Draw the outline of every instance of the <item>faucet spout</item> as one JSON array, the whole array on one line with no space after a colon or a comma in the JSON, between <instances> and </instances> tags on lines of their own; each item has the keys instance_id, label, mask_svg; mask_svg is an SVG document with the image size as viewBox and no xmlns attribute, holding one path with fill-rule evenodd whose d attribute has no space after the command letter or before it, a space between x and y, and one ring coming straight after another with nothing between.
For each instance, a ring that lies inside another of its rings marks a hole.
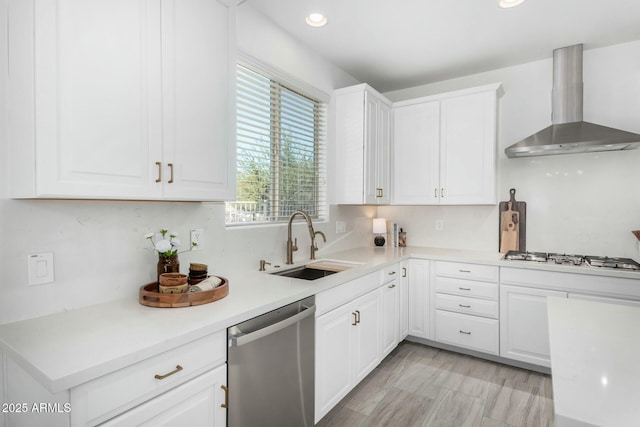
<instances>
[{"instance_id":1,"label":"faucet spout","mask_svg":"<svg viewBox=\"0 0 640 427\"><path fill-rule=\"evenodd\" d=\"M295 217L299 215L305 219L307 223L311 241L310 259L315 259L315 251L314 249L315 245L314 240L317 233L321 233L326 243L326 238L322 232L315 232L313 228L311 217L305 211L299 210L291 214L288 221L287 246L287 255L286 264L293 264L293 252L297 250L297 246L292 239L292 223Z\"/></svg>"}]
</instances>

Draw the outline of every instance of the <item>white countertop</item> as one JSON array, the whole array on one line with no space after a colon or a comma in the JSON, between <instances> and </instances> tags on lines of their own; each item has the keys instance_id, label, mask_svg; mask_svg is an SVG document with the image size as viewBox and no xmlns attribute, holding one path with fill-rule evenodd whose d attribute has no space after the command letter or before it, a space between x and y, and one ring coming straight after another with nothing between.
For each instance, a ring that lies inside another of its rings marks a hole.
<instances>
[{"instance_id":1,"label":"white countertop","mask_svg":"<svg viewBox=\"0 0 640 427\"><path fill-rule=\"evenodd\" d=\"M600 426L637 426L640 421L640 364L638 360L640 345L638 334L640 327L640 308L574 299L548 298L548 307L554 403L557 427Z\"/></svg>"},{"instance_id":2,"label":"white countertop","mask_svg":"<svg viewBox=\"0 0 640 427\"><path fill-rule=\"evenodd\" d=\"M181 308L154 308L140 305L136 298L121 300L8 324L0 326L0 348L51 392L62 391L142 360L282 306L358 278L378 269L410 257L417 258L581 273L640 278L640 273L633 273L608 271L501 260L501 254L440 248L408 247L404 248L376 247L366 247L329 254L318 258L362 263L358 267L314 281L308 281L271 275L273 267L266 272L252 271L226 276L229 281L229 295L225 298L206 305ZM294 267L283 265L280 270Z\"/></svg>"}]
</instances>

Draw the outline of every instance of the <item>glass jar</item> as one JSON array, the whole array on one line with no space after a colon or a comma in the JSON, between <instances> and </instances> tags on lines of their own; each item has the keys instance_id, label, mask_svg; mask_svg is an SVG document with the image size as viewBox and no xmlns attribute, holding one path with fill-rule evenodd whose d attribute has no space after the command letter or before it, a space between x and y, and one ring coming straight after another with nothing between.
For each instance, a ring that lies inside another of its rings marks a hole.
<instances>
[{"instance_id":1,"label":"glass jar","mask_svg":"<svg viewBox=\"0 0 640 427\"><path fill-rule=\"evenodd\" d=\"M179 269L180 267L178 255L176 254L167 256L159 255L157 266L157 279L158 283L160 274L167 273L179 273Z\"/></svg>"}]
</instances>

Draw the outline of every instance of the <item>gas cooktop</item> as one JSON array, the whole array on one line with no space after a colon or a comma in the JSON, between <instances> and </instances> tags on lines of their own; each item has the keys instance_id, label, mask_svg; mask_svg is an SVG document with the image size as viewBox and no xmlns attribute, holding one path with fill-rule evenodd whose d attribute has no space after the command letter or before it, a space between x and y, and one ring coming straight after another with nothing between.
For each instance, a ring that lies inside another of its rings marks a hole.
<instances>
[{"instance_id":1,"label":"gas cooktop","mask_svg":"<svg viewBox=\"0 0 640 427\"><path fill-rule=\"evenodd\" d=\"M614 269L636 271L640 271L640 264L632 259L615 257L566 254L556 253L534 252L512 251L507 252L504 257L505 260L514 260L534 262L552 263L556 264L580 266L584 265L597 268Z\"/></svg>"}]
</instances>

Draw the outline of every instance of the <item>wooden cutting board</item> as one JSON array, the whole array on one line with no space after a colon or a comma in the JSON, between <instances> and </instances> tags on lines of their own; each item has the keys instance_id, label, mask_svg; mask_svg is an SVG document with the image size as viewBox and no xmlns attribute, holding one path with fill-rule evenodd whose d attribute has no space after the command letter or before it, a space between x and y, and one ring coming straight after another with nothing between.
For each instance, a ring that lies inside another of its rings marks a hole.
<instances>
[{"instance_id":1,"label":"wooden cutting board","mask_svg":"<svg viewBox=\"0 0 640 427\"><path fill-rule=\"evenodd\" d=\"M516 189L510 189L510 201L500 202L499 207L499 251L502 253L512 250L526 251L526 203L515 200Z\"/></svg>"},{"instance_id":2,"label":"wooden cutting board","mask_svg":"<svg viewBox=\"0 0 640 427\"><path fill-rule=\"evenodd\" d=\"M505 253L511 250L519 250L518 231L518 212L515 212L510 210L504 212L504 218L503 227L501 231L500 252Z\"/></svg>"}]
</instances>

